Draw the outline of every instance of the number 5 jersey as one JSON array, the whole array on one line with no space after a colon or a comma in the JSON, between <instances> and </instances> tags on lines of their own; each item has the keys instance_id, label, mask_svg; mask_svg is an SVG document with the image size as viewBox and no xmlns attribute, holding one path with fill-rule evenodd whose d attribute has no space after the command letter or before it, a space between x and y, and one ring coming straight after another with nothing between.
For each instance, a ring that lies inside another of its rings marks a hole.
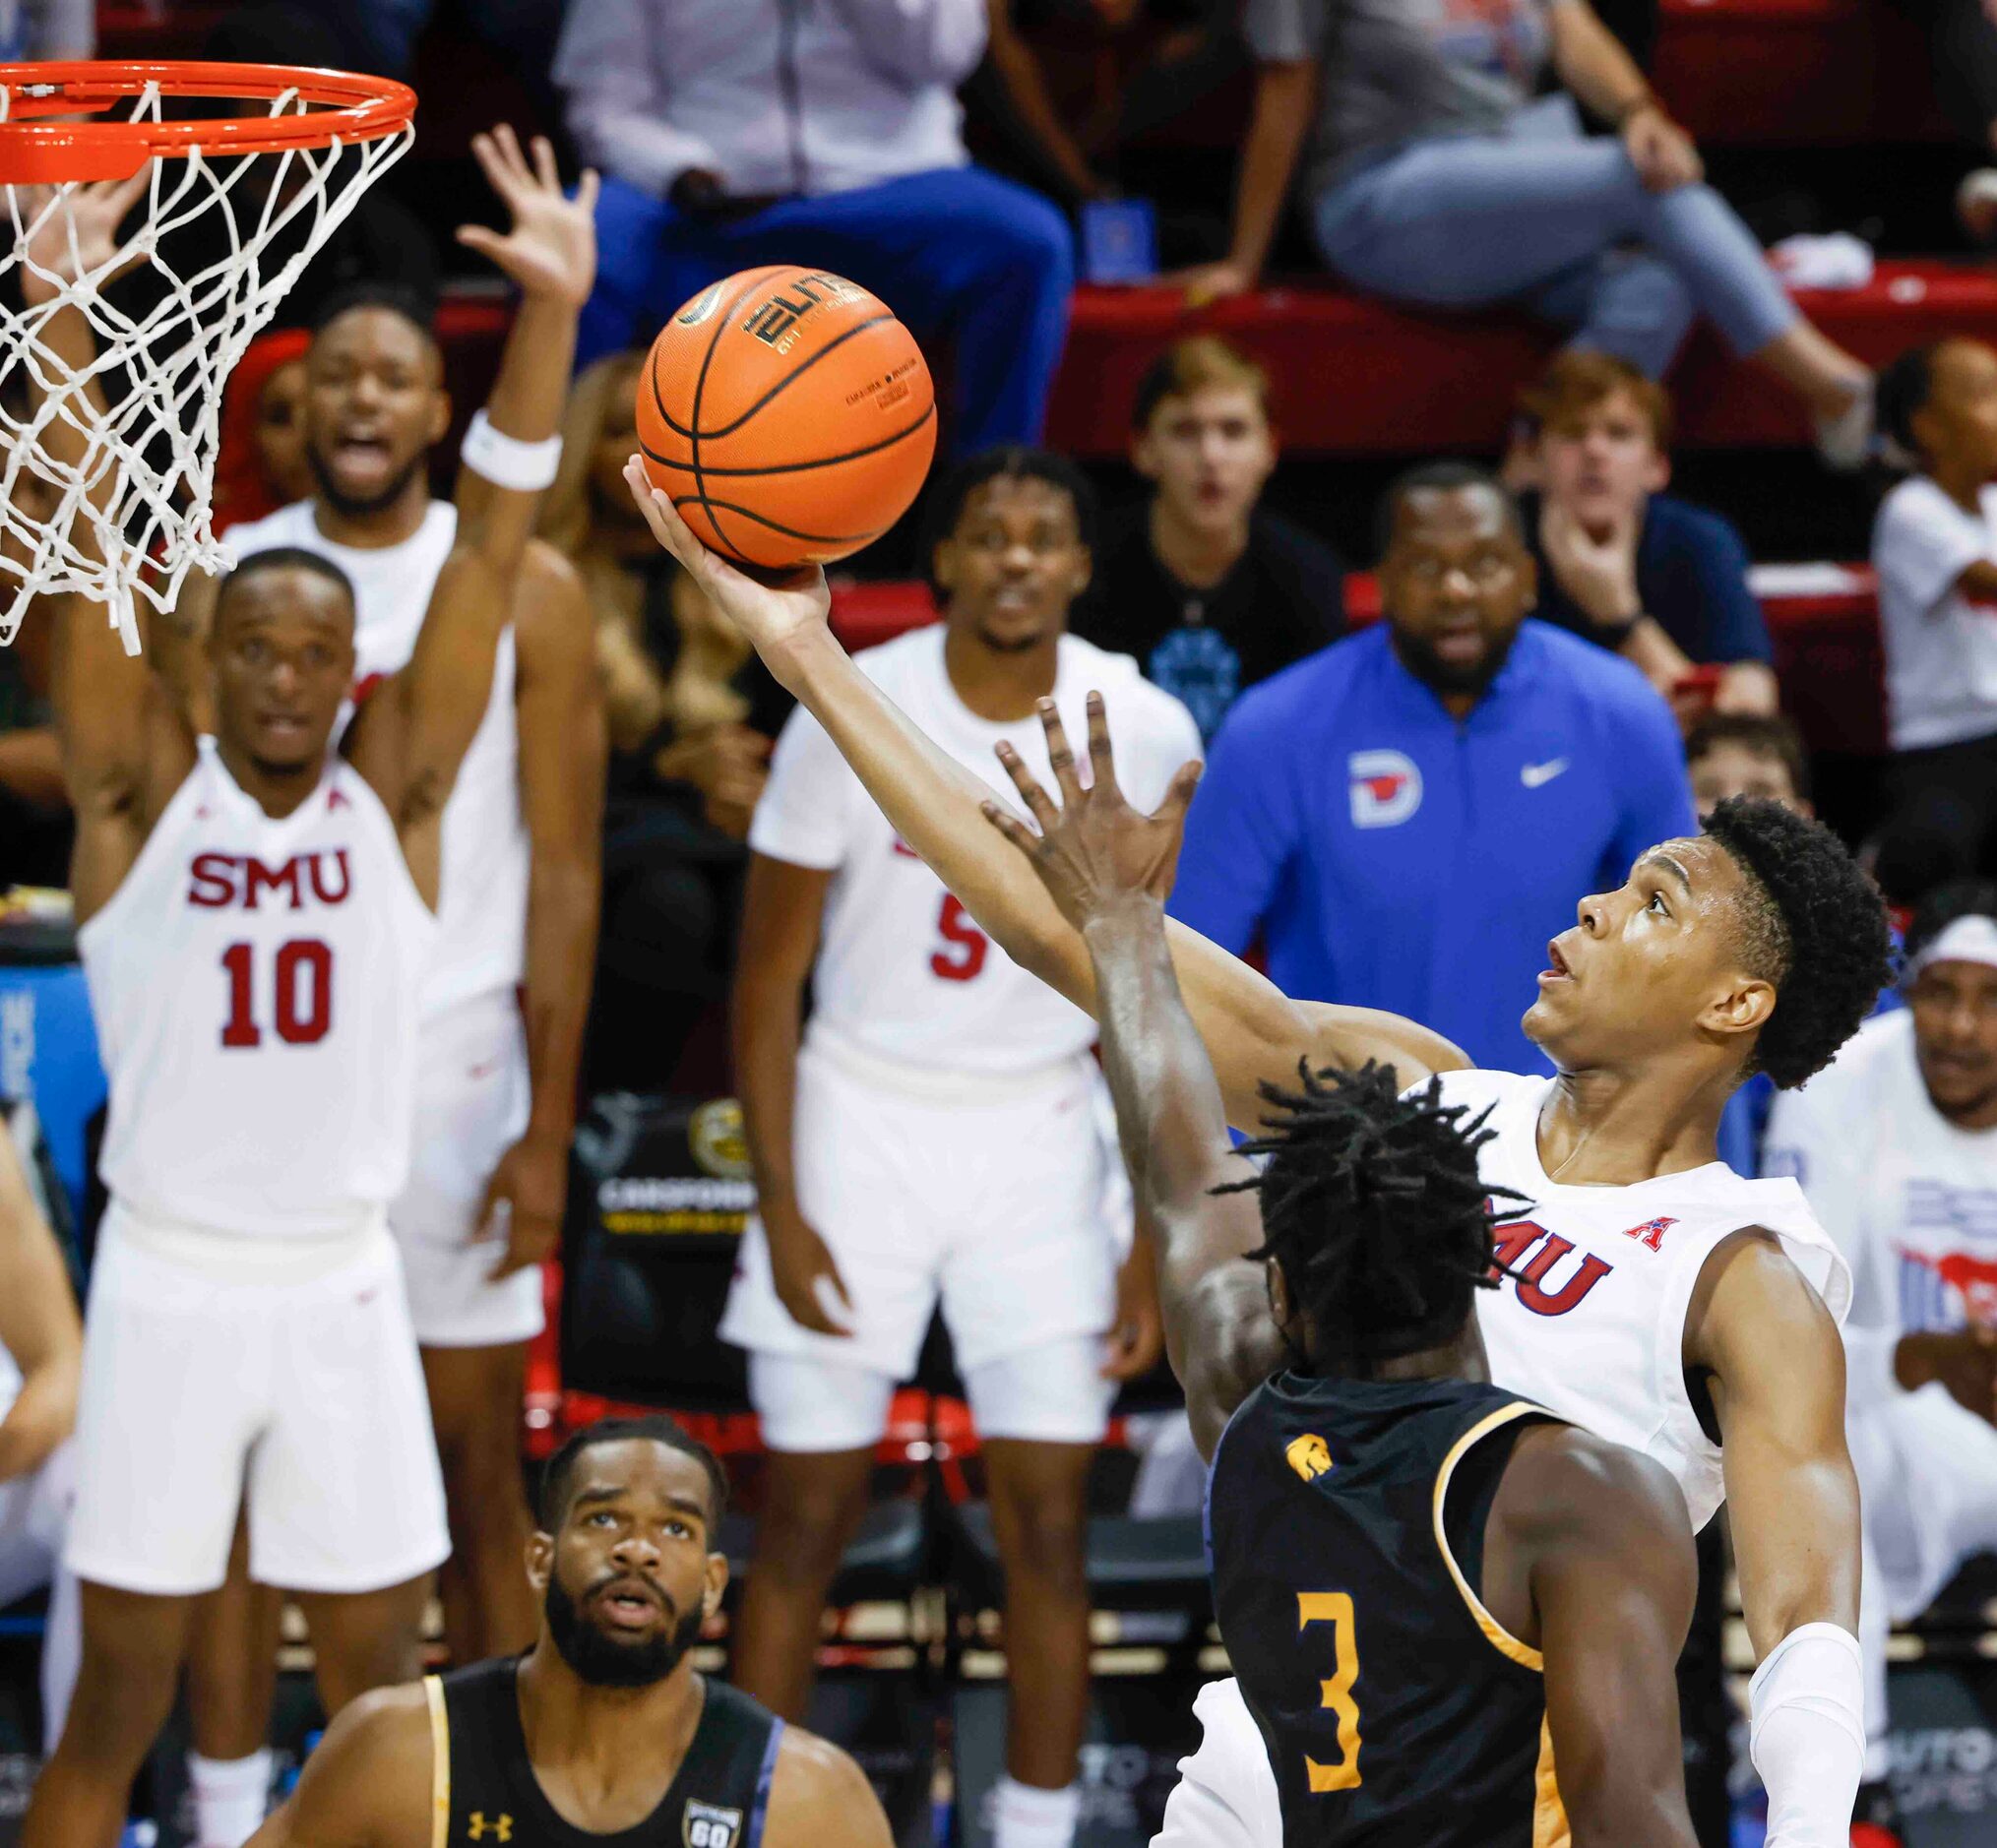
<instances>
[{"instance_id":1,"label":"number 5 jersey","mask_svg":"<svg viewBox=\"0 0 1997 1848\"><path fill-rule=\"evenodd\" d=\"M384 805L351 766L334 757L313 793L290 815L274 819L233 781L210 737L201 738L196 766L170 800L114 895L78 933L111 1094L100 1175L115 1198L149 1218L244 1235L319 1237L350 1231L381 1211L402 1188L409 1161L419 996L435 929Z\"/></svg>"}]
</instances>

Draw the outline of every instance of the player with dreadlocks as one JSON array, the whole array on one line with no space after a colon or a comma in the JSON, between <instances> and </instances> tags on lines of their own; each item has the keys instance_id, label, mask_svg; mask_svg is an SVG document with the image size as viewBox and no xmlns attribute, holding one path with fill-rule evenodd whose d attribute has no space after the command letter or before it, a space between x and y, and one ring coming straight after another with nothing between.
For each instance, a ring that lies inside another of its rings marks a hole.
<instances>
[{"instance_id":1,"label":"player with dreadlocks","mask_svg":"<svg viewBox=\"0 0 1997 1848\"><path fill-rule=\"evenodd\" d=\"M1440 1078L1402 1095L1393 1067L1299 1072L1295 1088L1264 1083L1264 1136L1230 1151L1218 1082L1175 982L1161 903L1169 866L1117 787L1106 738L1097 744L1097 778L1034 838L1006 822L1091 953L1107 1073L1127 1161L1156 1239L1167 1339L1209 1476L1208 1532L1219 1628L1279 1783L1280 1816L1265 1831L1300 1848L1391 1839L1439 1848L1521 1848L1555 1839L1563 1802L1577 1839L1636 1848L1691 1848L1672 1669L1689 1624L1697 1569L1676 1487L1658 1464L1561 1421L1490 1381L1472 1303L1495 1282L1498 1201L1478 1172L1484 1114L1443 1099ZM1166 1828L1200 1840L1230 1833L1199 1785L1176 1793Z\"/></svg>"},{"instance_id":2,"label":"player with dreadlocks","mask_svg":"<svg viewBox=\"0 0 1997 1848\"><path fill-rule=\"evenodd\" d=\"M1404 1085L1440 1077L1442 1101L1489 1113L1480 1176L1531 1201L1497 1240L1507 1280L1476 1303L1492 1380L1591 1432L1642 1451L1672 1474L1694 1530L1727 1501L1748 1635L1761 1664L1750 1686L1750 1753L1770 1795L1770 1848L1843 1848L1864 1758L1862 1672L1855 1634L1860 1553L1857 1490L1844 1441L1842 1317L1850 1273L1791 1181L1743 1181L1716 1157L1720 1111L1743 1078L1762 1069L1783 1089L1821 1070L1867 1013L1887 972L1888 932L1879 895L1829 831L1767 802L1722 803L1699 833L1641 853L1621 887L1580 898L1575 926L1554 940L1523 1026L1556 1068L1550 1078L1471 1070L1462 1051L1414 1021L1363 1009L1294 1001L1196 933L1168 925L1173 967L1232 1122L1253 1128L1263 1112L1257 1085L1311 1070L1392 1063ZM1092 1012L1101 1007L1089 944L1021 854L993 852L991 786L949 760L859 672L830 633L822 574L760 584L705 551L634 462L627 475L655 532L825 727L908 847L920 854L1001 951ZM1239 1823L1163 1836L1205 1848L1280 1842L1267 1744L1229 1683L1202 1697L1208 1742L1184 1767ZM1156 816L1133 818L1131 834L1167 877L1194 774L1189 766ZM1478 883L1522 876L1502 855L1458 873L1458 902L1473 903ZM1059 815L1050 797L1000 754L1043 834ZM1084 792L1064 738L1050 757L1066 804ZM1485 739L1491 762L1530 763L1534 739ZM1471 574L1452 566L1438 589L1446 604L1475 602ZM1282 1359L1275 1350L1236 1376L1241 1397ZM1322 1659L1322 1632L1305 1627L1287 1646Z\"/></svg>"}]
</instances>

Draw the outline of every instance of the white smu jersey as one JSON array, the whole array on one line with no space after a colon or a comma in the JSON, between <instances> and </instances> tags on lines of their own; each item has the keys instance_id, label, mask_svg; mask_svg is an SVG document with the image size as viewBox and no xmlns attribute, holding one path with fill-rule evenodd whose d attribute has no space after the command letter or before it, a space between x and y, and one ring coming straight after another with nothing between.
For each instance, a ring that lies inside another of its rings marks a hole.
<instances>
[{"instance_id":1,"label":"white smu jersey","mask_svg":"<svg viewBox=\"0 0 1997 1848\"><path fill-rule=\"evenodd\" d=\"M272 818L232 780L211 737L201 739L196 766L171 799L115 894L78 933L110 1093L100 1174L113 1196L143 1216L243 1235L327 1236L351 1231L400 1193L408 1168L416 1061L416 1015L436 924L412 882L394 826L380 801L351 766L335 757L316 790L288 817Z\"/></svg>"},{"instance_id":2,"label":"white smu jersey","mask_svg":"<svg viewBox=\"0 0 1997 1848\"><path fill-rule=\"evenodd\" d=\"M444 814L438 914L439 943L422 1004L427 1015L496 989L510 989L523 981L530 848L520 800L516 639L510 624L501 635L487 708L459 771ZM435 585L456 539L457 511L452 504L433 500L417 532L396 546L362 549L337 544L320 533L309 499L230 528L225 537L237 559L274 546L297 546L337 563L353 583L357 602L356 662L360 684L400 671L412 653Z\"/></svg>"},{"instance_id":3,"label":"white smu jersey","mask_svg":"<svg viewBox=\"0 0 1997 1848\"><path fill-rule=\"evenodd\" d=\"M818 722L800 707L783 726L748 840L756 852L796 865L833 872L814 975L810 1036L826 1035L900 1064L980 1076L1015 1076L1055 1065L1094 1043L1094 1022L993 946L926 865L898 836ZM1143 680L1135 661L1072 637L1061 638L1053 698L1078 752L1086 737L1085 696L1101 691L1116 748L1118 780L1134 805L1155 808L1176 769L1203 754L1197 726L1178 701ZM857 665L943 750L1018 807L1016 794L993 750L1008 740L1046 787L1054 786L1038 716L998 724L970 713L952 687L944 660L945 629L938 623L859 654ZM994 833L993 851L1011 851Z\"/></svg>"},{"instance_id":4,"label":"white smu jersey","mask_svg":"<svg viewBox=\"0 0 1997 1848\"><path fill-rule=\"evenodd\" d=\"M1850 1271L1790 1179L1745 1181L1719 1161L1626 1187L1563 1186L1548 1180L1539 1161L1536 1137L1539 1112L1554 1079L1470 1070L1442 1076L1444 1101L1468 1105L1472 1119L1488 1105L1494 1139L1480 1152L1484 1182L1517 1191L1529 1204L1500 1199L1501 1211L1520 1216L1499 1227L1499 1261L1519 1275L1475 1296L1493 1383L1535 1400L1562 1418L1654 1458L1673 1475L1684 1494L1695 1531L1705 1525L1724 1500L1719 1448L1704 1433L1687 1391L1682 1359L1683 1330L1695 1286L1709 1256L1731 1233L1752 1226L1773 1233L1841 1324L1851 1296Z\"/></svg>"}]
</instances>

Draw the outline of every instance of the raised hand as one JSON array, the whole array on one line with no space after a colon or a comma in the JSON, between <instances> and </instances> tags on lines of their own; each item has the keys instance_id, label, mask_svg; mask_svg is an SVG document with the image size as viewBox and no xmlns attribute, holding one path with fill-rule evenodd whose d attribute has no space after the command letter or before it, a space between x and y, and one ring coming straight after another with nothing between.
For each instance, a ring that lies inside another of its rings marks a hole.
<instances>
[{"instance_id":1,"label":"raised hand","mask_svg":"<svg viewBox=\"0 0 1997 1848\"><path fill-rule=\"evenodd\" d=\"M1080 932L1135 897L1161 905L1169 893L1182 840L1185 815L1203 767L1195 760L1179 768L1155 813L1147 815L1129 805L1117 782L1104 705L1100 694L1092 692L1087 701L1092 782L1083 786L1054 701L1041 699L1038 708L1062 803L1058 809L1009 743L997 745L997 754L1037 826L1037 832L990 801L980 804L986 819L1029 859L1065 919Z\"/></svg>"},{"instance_id":2,"label":"raised hand","mask_svg":"<svg viewBox=\"0 0 1997 1848\"><path fill-rule=\"evenodd\" d=\"M456 241L489 259L528 294L563 301L580 308L590 295L595 273L594 210L599 182L594 170L584 171L573 199L562 191L552 146L544 136L532 139L530 164L511 127L504 124L473 138L472 151L485 176L512 216L512 228L505 234L477 224L460 227Z\"/></svg>"},{"instance_id":3,"label":"raised hand","mask_svg":"<svg viewBox=\"0 0 1997 1848\"><path fill-rule=\"evenodd\" d=\"M830 596L823 571L815 566L762 582L710 551L680 519L667 494L653 485L636 454L627 462L624 474L638 507L658 542L676 558L698 586L775 670L774 655L804 634L827 629Z\"/></svg>"},{"instance_id":4,"label":"raised hand","mask_svg":"<svg viewBox=\"0 0 1997 1848\"><path fill-rule=\"evenodd\" d=\"M123 262L113 266L120 253L118 227L146 191L152 174L150 161L128 179L82 186L58 202L53 188L24 186L10 189L13 216L28 232L27 262L21 267L22 292L29 306L39 306L55 298L60 285L90 275L105 282L145 259L149 253L143 246L125 251Z\"/></svg>"}]
</instances>

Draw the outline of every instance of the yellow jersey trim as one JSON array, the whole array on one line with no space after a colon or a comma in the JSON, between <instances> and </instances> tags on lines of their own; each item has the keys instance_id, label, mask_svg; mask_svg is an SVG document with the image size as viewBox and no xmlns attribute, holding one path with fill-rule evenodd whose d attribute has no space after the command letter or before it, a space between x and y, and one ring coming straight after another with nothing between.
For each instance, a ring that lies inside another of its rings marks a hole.
<instances>
[{"instance_id":1,"label":"yellow jersey trim","mask_svg":"<svg viewBox=\"0 0 1997 1848\"><path fill-rule=\"evenodd\" d=\"M431 1848L447 1848L450 1830L451 1789L450 1726L444 1692L439 1676L431 1675L423 1678L429 1715L432 1752L432 1813L430 1839Z\"/></svg>"},{"instance_id":2,"label":"yellow jersey trim","mask_svg":"<svg viewBox=\"0 0 1997 1848\"><path fill-rule=\"evenodd\" d=\"M1496 1621L1463 1573L1448 1543L1444 1520L1445 1498L1454 1473L1463 1456L1486 1435L1524 1416L1546 1416L1542 1409L1527 1401L1515 1401L1489 1414L1456 1441L1440 1467L1433 1494L1432 1514L1435 1542L1459 1593L1486 1638L1503 1656L1531 1671L1543 1673L1543 1653L1525 1644Z\"/></svg>"},{"instance_id":3,"label":"yellow jersey trim","mask_svg":"<svg viewBox=\"0 0 1997 1848\"><path fill-rule=\"evenodd\" d=\"M1532 1848L1571 1848L1571 1829L1559 1791L1550 1727L1542 1717L1539 1754L1535 1769L1535 1802L1533 1823Z\"/></svg>"}]
</instances>

